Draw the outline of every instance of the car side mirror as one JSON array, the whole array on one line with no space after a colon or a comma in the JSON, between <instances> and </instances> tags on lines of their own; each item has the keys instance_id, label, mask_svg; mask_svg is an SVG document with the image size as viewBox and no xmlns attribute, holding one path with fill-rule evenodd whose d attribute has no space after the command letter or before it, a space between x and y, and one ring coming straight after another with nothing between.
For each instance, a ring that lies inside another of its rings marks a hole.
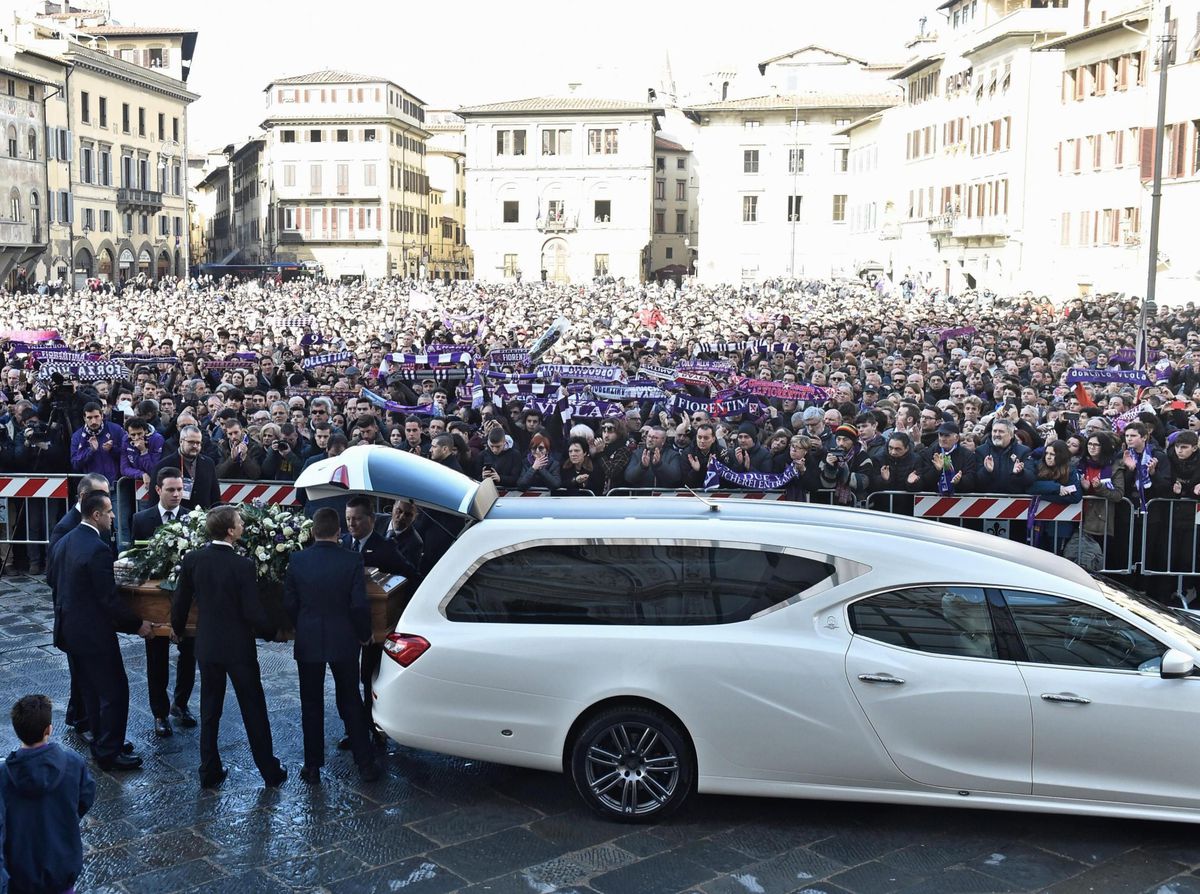
<instances>
[{"instance_id":1,"label":"car side mirror","mask_svg":"<svg viewBox=\"0 0 1200 894\"><path fill-rule=\"evenodd\" d=\"M1191 675L1195 668L1196 660L1193 656L1179 650L1171 648L1163 655L1161 661L1160 674L1163 679L1174 679L1183 678Z\"/></svg>"}]
</instances>

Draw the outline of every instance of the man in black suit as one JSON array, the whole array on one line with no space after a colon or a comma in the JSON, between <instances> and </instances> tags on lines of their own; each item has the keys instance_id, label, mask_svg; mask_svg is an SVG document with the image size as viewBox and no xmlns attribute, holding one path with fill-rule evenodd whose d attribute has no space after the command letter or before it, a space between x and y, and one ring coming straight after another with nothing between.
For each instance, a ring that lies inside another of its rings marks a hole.
<instances>
[{"instance_id":1,"label":"man in black suit","mask_svg":"<svg viewBox=\"0 0 1200 894\"><path fill-rule=\"evenodd\" d=\"M400 553L396 543L375 532L375 517L372 498L359 494L348 499L345 514L346 527L349 533L341 537L341 545L360 555L364 565L369 568L377 568L389 574L399 574L412 579L418 568ZM382 732L374 731L372 716L371 681L380 664L383 650L382 645L370 642L362 649L361 678L368 728L373 730L377 745L385 742ZM346 750L353 744L348 729L347 734L338 745L339 749Z\"/></svg>"},{"instance_id":2,"label":"man in black suit","mask_svg":"<svg viewBox=\"0 0 1200 894\"><path fill-rule=\"evenodd\" d=\"M156 468L156 481L158 471L164 468L173 468L179 471L183 479L183 491L181 505L188 511L197 507L208 509L220 502L220 490L215 466L212 461L201 453L203 438L199 428L190 424L180 430L178 452L164 457Z\"/></svg>"},{"instance_id":3,"label":"man in black suit","mask_svg":"<svg viewBox=\"0 0 1200 894\"><path fill-rule=\"evenodd\" d=\"M50 536L47 550L48 568L54 552L54 548L60 540L78 526L81 519L80 504L87 494L94 492L109 494L109 483L106 477L97 473L88 473L80 479L77 488L77 502L55 526ZM72 657L56 638L55 645L66 653L70 678L70 692L66 710L65 722L82 736L91 729L85 703ZM52 584L52 603L57 618L58 598ZM108 538L114 559L117 553L110 534Z\"/></svg>"},{"instance_id":4,"label":"man in black suit","mask_svg":"<svg viewBox=\"0 0 1200 894\"><path fill-rule=\"evenodd\" d=\"M256 631L271 639L275 635L259 597L253 559L236 555L233 548L244 529L238 510L232 506L220 506L209 510L205 528L211 543L184 556L177 589L172 600L172 626L177 638L183 637L193 599L198 605L196 652L201 677L200 762L199 774L202 787L218 786L227 776L218 751L218 738L227 678L232 681L255 763L268 788L283 784L288 774L275 756L255 643Z\"/></svg>"},{"instance_id":5,"label":"man in black suit","mask_svg":"<svg viewBox=\"0 0 1200 894\"><path fill-rule=\"evenodd\" d=\"M382 773L371 749L367 718L357 686L359 649L371 641L371 622L365 587L363 558L339 547L340 522L336 510L326 507L314 514L313 529L314 547L292 554L285 581L284 605L296 629L294 652L299 677L304 745L304 766L300 774L307 783L320 782L320 769L324 764L324 694L325 664L329 665L334 680L337 710L349 734L353 755L363 780L375 780Z\"/></svg>"},{"instance_id":6,"label":"man in black suit","mask_svg":"<svg viewBox=\"0 0 1200 894\"><path fill-rule=\"evenodd\" d=\"M170 639L157 635L146 641L148 700L155 722L155 733L160 737L170 737L173 733L170 717L175 718L183 727L194 727L198 724L188 707L195 680L195 636L184 636L178 643L179 653L176 670L176 682L173 700L168 698L167 691L169 676ZM186 515L180 506L184 486L180 471L172 466L157 470L156 490L159 498L156 505L134 514L132 525L133 540L138 542L149 540L162 525L175 521Z\"/></svg>"},{"instance_id":7,"label":"man in black suit","mask_svg":"<svg viewBox=\"0 0 1200 894\"><path fill-rule=\"evenodd\" d=\"M128 682L116 633L125 632L147 637L152 633L151 625L131 612L117 592L113 571L113 558L107 539L113 520L112 504L107 493L91 492L80 502L81 523L56 545L49 574L51 589L58 597L54 640L61 643L73 660L93 731L92 754L103 770L130 770L141 766L142 758L124 752L129 704Z\"/></svg>"}]
</instances>

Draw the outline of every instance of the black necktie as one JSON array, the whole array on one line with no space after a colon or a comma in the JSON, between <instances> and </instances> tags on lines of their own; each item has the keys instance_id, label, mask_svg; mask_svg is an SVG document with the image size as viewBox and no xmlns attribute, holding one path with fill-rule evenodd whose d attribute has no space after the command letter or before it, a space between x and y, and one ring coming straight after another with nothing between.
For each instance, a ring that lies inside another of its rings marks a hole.
<instances>
[{"instance_id":1,"label":"black necktie","mask_svg":"<svg viewBox=\"0 0 1200 894\"><path fill-rule=\"evenodd\" d=\"M357 539L353 539L353 551L361 553L361 542Z\"/></svg>"},{"instance_id":2,"label":"black necktie","mask_svg":"<svg viewBox=\"0 0 1200 894\"><path fill-rule=\"evenodd\" d=\"M174 512L169 510L164 513L164 524L174 521Z\"/></svg>"}]
</instances>

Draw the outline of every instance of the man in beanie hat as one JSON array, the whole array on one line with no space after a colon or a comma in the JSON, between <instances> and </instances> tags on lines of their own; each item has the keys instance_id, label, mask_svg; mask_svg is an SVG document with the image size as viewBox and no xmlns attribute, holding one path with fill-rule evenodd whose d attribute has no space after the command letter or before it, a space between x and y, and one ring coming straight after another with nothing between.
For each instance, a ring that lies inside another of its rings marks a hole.
<instances>
[{"instance_id":1,"label":"man in beanie hat","mask_svg":"<svg viewBox=\"0 0 1200 894\"><path fill-rule=\"evenodd\" d=\"M759 444L759 435L757 426L751 422L747 421L740 424L737 430L736 446L730 447L726 455L726 464L736 472L770 472L771 455L767 449Z\"/></svg>"},{"instance_id":2,"label":"man in beanie hat","mask_svg":"<svg viewBox=\"0 0 1200 894\"><path fill-rule=\"evenodd\" d=\"M859 442L859 432L855 425L843 423L834 430L834 445L821 460L819 470L822 488L835 490L835 501L841 505L848 505L866 493L874 473L874 464L870 456Z\"/></svg>"}]
</instances>

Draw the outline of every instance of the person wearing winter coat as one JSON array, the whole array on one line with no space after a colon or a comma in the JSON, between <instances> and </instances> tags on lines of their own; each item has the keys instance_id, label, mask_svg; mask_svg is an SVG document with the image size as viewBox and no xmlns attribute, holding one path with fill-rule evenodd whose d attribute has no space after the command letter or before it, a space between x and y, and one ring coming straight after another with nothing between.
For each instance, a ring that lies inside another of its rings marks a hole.
<instances>
[{"instance_id":1,"label":"person wearing winter coat","mask_svg":"<svg viewBox=\"0 0 1200 894\"><path fill-rule=\"evenodd\" d=\"M46 695L27 695L17 701L12 710L12 724L21 744L0 767L0 831L4 831L4 859L0 859L0 891L4 886L4 866L7 862L10 889L14 892L64 892L72 889L83 868L83 851L79 824L94 802L96 786L83 758L52 741L52 703Z\"/></svg>"},{"instance_id":2,"label":"person wearing winter coat","mask_svg":"<svg viewBox=\"0 0 1200 894\"><path fill-rule=\"evenodd\" d=\"M997 418L992 421L989 443L981 444L977 451L978 467L976 482L977 492L984 493L1017 494L1027 493L1036 479L1035 464L1029 461L1029 448L1019 443L1014 436L1015 427L1011 421Z\"/></svg>"},{"instance_id":3,"label":"person wearing winter coat","mask_svg":"<svg viewBox=\"0 0 1200 894\"><path fill-rule=\"evenodd\" d=\"M1029 487L1028 493L1043 501L1064 504L1073 504L1082 501L1079 470L1072 467L1069 450L1065 442L1055 439L1047 444L1035 467L1035 480ZM1077 526L1076 522L1034 522L1030 534L1030 544L1057 553L1074 532Z\"/></svg>"},{"instance_id":4,"label":"person wearing winter coat","mask_svg":"<svg viewBox=\"0 0 1200 894\"><path fill-rule=\"evenodd\" d=\"M561 476L556 463L550 453L550 440L545 434L537 433L530 438L528 455L517 483L518 489L538 488L557 489L561 487Z\"/></svg>"},{"instance_id":5,"label":"person wearing winter coat","mask_svg":"<svg viewBox=\"0 0 1200 894\"><path fill-rule=\"evenodd\" d=\"M579 495L579 491L589 491L595 495L603 495L604 473L599 461L593 459L589 452L589 444L586 439L577 437L570 440L567 447L567 455L560 470L561 485L572 495Z\"/></svg>"},{"instance_id":6,"label":"person wearing winter coat","mask_svg":"<svg viewBox=\"0 0 1200 894\"><path fill-rule=\"evenodd\" d=\"M856 427L850 424L841 424L834 430L834 448L828 451L818 464L821 487L834 491L834 502L839 505L849 505L868 491L872 480L875 468L874 462L859 442L859 433Z\"/></svg>"},{"instance_id":7,"label":"person wearing winter coat","mask_svg":"<svg viewBox=\"0 0 1200 894\"><path fill-rule=\"evenodd\" d=\"M1080 476L1080 485L1083 496L1102 499L1084 500L1082 509L1083 527L1084 532L1103 541L1113 535L1116 516L1120 511L1118 505L1125 495L1125 475L1119 474L1117 442L1108 432L1097 432L1087 437L1083 453L1076 466Z\"/></svg>"},{"instance_id":8,"label":"person wearing winter coat","mask_svg":"<svg viewBox=\"0 0 1200 894\"><path fill-rule=\"evenodd\" d=\"M797 472L797 476L784 487L784 499L801 502L813 502L815 493L821 488L820 465L824 455L819 440L803 434L796 434L791 440L789 447L789 457Z\"/></svg>"}]
</instances>

